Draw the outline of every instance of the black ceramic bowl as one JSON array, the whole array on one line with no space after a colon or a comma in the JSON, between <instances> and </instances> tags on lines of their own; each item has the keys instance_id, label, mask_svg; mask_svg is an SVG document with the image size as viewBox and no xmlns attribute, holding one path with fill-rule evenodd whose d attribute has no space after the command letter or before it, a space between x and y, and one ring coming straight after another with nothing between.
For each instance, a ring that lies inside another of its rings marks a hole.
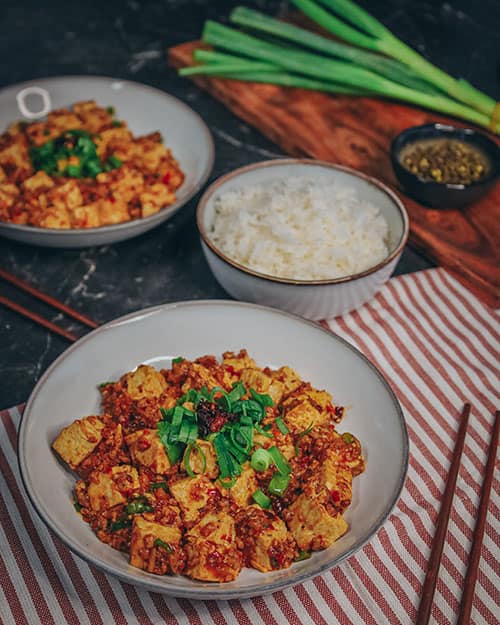
<instances>
[{"instance_id":1,"label":"black ceramic bowl","mask_svg":"<svg viewBox=\"0 0 500 625\"><path fill-rule=\"evenodd\" d=\"M391 147L391 160L397 178L404 192L409 196L427 206L435 208L458 208L463 207L474 202L487 193L494 184L500 173L500 149L496 143L483 134L474 130L436 123L409 128L398 135L393 141ZM439 138L456 139L480 149L490 162L490 171L480 180L465 184L450 184L424 180L404 167L400 159L401 152L405 146L427 139L436 139Z\"/></svg>"}]
</instances>

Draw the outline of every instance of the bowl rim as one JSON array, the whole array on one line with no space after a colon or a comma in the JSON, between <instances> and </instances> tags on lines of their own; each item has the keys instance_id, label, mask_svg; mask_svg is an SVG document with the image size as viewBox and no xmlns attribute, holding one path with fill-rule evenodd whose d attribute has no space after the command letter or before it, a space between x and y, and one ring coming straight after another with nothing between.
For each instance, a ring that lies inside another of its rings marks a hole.
<instances>
[{"instance_id":1,"label":"bowl rim","mask_svg":"<svg viewBox=\"0 0 500 625\"><path fill-rule=\"evenodd\" d=\"M208 149L207 162L196 183L186 196L163 208L157 213L141 218L119 223L90 228L72 228L64 229L39 227L0 221L0 228L23 233L33 233L44 236L63 235L69 239L84 235L95 235L125 231L135 227L139 224L153 224L160 220L170 213L174 213L181 208L194 197L204 185L212 172L215 160L215 149L213 137L206 123L200 115L186 103L180 99L161 89L137 81L102 75L91 75L70 74L59 76L28 80L3 87L0 91L0 98L5 91L15 88L21 89L33 85L38 85L45 82L63 82L69 80L79 81L83 82L87 80L97 81L105 84L113 82L117 82L150 92L154 95L160 95L169 100L189 114L199 122L203 137Z\"/></svg>"},{"instance_id":2,"label":"bowl rim","mask_svg":"<svg viewBox=\"0 0 500 625\"><path fill-rule=\"evenodd\" d=\"M490 184L500 175L500 146L484 133L473 128L456 126L439 122L408 127L393 138L390 148L391 159L394 169L399 169L412 179L414 184L460 192ZM427 131L433 131L444 137L448 136L457 139L459 134L464 141L474 145L481 149L483 144L498 152L497 160L488 153L485 154L491 164L491 170L488 175L481 179L467 184L461 183L442 183L431 180L424 180L403 166L399 158L402 149L407 145L421 141L426 139L418 137ZM415 139L411 138L413 134Z\"/></svg>"},{"instance_id":3,"label":"bowl rim","mask_svg":"<svg viewBox=\"0 0 500 625\"><path fill-rule=\"evenodd\" d=\"M387 265L402 252L409 236L409 216L403 203L396 193L378 179L349 167L320 160L304 158L276 158L255 163L238 168L216 179L205 191L199 201L196 211L196 223L203 243L224 262L241 271L256 278L278 283L299 286L333 285L343 283L362 278L378 271ZM207 233L203 220L204 215L208 201L227 181L253 170L282 165L297 165L318 166L340 171L353 175L376 187L390 198L398 209L403 222L402 234L394 250L379 263L361 272L337 278L310 280L283 278L256 271L241 264L224 254L211 240Z\"/></svg>"},{"instance_id":4,"label":"bowl rim","mask_svg":"<svg viewBox=\"0 0 500 625\"><path fill-rule=\"evenodd\" d=\"M315 322L285 311L258 304L224 299L220 300L191 300L166 303L140 309L111 320L84 335L59 355L38 380L27 401L20 420L16 440L17 462L22 483L28 498L39 519L74 553L90 564L98 567L105 572L135 586L170 596L204 600L239 599L264 595L298 585L337 566L358 552L373 539L389 518L401 497L408 473L410 454L410 442L407 424L401 404L393 388L377 365L360 350L340 335L327 329ZM276 316L290 319L313 328L355 353L375 375L387 393L398 417L402 443L402 459L396 487L384 512L372 522L366 536L334 559L320 565L312 575L307 571L296 573L291 582L289 577L283 577L264 586L254 585L243 591L238 589L226 590L221 584L193 589L181 589L164 586L160 581L164 577L148 574L151 579L145 580L137 579L132 572L118 571L105 560L97 560L88 551L76 547L71 540L38 505L39 499L31 484L28 467L27 457L24 451L28 418L38 394L51 374L66 358L83 344L97 335L136 320L172 309L192 307L201 308L208 306L228 306L236 308L244 308L266 312Z\"/></svg>"}]
</instances>

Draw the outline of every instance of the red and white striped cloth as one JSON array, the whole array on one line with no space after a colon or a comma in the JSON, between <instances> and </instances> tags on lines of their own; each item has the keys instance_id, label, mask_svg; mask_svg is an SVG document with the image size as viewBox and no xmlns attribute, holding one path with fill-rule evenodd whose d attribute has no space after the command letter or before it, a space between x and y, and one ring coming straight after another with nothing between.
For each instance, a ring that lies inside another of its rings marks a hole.
<instances>
[{"instance_id":1,"label":"red and white striped cloth","mask_svg":"<svg viewBox=\"0 0 500 625\"><path fill-rule=\"evenodd\" d=\"M473 405L433 610L433 623L454 624L458 609L494 411L500 407L500 318L440 268L391 279L374 300L357 311L326 323L330 328L354 344L380 368L396 392L405 412L411 441L409 473L401 499L386 524L363 550L336 568L304 584L264 597L243 600L200 602L165 597L124 584L73 555L40 521L24 495L17 467L16 433L21 411L16 408L0 413L0 623L21 625L46 624L124 625L128 624L255 625L308 625L409 624L414 622L444 482L446 478L460 411L466 400ZM499 482L496 478L491 500L472 615L474 625L498 623L500 591L499 576Z\"/></svg>"}]
</instances>

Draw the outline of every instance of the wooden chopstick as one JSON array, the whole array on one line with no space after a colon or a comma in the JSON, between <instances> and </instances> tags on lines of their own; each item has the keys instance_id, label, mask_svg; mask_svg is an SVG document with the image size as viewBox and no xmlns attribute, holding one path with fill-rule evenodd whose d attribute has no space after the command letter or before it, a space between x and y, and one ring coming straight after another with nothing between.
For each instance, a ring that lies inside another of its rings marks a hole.
<instances>
[{"instance_id":1,"label":"wooden chopstick","mask_svg":"<svg viewBox=\"0 0 500 625\"><path fill-rule=\"evenodd\" d=\"M423 586L421 600L417 617L416 625L428 625L448 523L462 454L471 406L467 402L463 408L449 472L440 510L427 571ZM489 448L477 518L474 530L472 545L464 586L457 625L469 625L475 586L477 577L483 538L484 534L498 446L500 423L500 412L497 409Z\"/></svg>"},{"instance_id":2,"label":"wooden chopstick","mask_svg":"<svg viewBox=\"0 0 500 625\"><path fill-rule=\"evenodd\" d=\"M78 341L78 337L72 333L60 327L37 314L29 310L5 297L0 296L0 303L22 315L34 321L40 325L63 337L72 342Z\"/></svg>"},{"instance_id":3,"label":"wooden chopstick","mask_svg":"<svg viewBox=\"0 0 500 625\"><path fill-rule=\"evenodd\" d=\"M83 324L93 329L98 327L98 323L86 316L76 311L65 304L46 294L32 286L6 271L0 268L0 277L20 289L32 295L38 299L59 310ZM34 320L39 321L33 317L29 317Z\"/></svg>"},{"instance_id":4,"label":"wooden chopstick","mask_svg":"<svg viewBox=\"0 0 500 625\"><path fill-rule=\"evenodd\" d=\"M447 481L438 518L426 575L423 586L421 600L417 617L416 625L428 625L441 560L454 493L460 464L471 407L470 403L466 403L463 408Z\"/></svg>"},{"instance_id":5,"label":"wooden chopstick","mask_svg":"<svg viewBox=\"0 0 500 625\"><path fill-rule=\"evenodd\" d=\"M469 562L464 583L464 587L458 620L456 625L467 625L470 621L471 611L480 558L482 544L485 528L489 501L493 479L499 437L500 421L500 410L497 410L488 452L488 456L482 488L476 523L474 530L471 552L469 558Z\"/></svg>"}]
</instances>

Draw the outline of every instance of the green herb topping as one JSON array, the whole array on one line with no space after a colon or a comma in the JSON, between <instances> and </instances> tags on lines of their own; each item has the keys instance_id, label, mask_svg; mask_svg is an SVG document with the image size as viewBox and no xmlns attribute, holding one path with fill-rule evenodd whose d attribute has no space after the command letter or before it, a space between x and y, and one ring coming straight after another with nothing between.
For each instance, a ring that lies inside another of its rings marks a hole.
<instances>
[{"instance_id":1,"label":"green herb topping","mask_svg":"<svg viewBox=\"0 0 500 625\"><path fill-rule=\"evenodd\" d=\"M44 171L49 175L76 178L84 178L89 177L94 178L100 173L118 168L124 163L114 155L109 156L104 162L97 153L97 147L93 135L85 131L76 129L66 131L58 137L50 140L40 146L30 148L31 163L36 171Z\"/></svg>"},{"instance_id":2,"label":"green herb topping","mask_svg":"<svg viewBox=\"0 0 500 625\"><path fill-rule=\"evenodd\" d=\"M205 386L199 390L191 389L184 395L178 399L175 406L169 409L161 408L162 419L157 426L160 437L172 465L184 454L183 467L188 475L194 475L189 462L192 452L200 454L203 466L206 467L206 458L200 447L196 444L196 440L201 438L212 442L216 454L221 486L231 487L242 471L242 465L251 459L255 430L272 439L272 433L262 429L261 422L266 415L266 409L274 405L271 397L246 388L240 381L228 392L218 386L209 391ZM283 468L287 462L276 448L276 457L270 456L269 463L273 462ZM261 456L265 453L271 453L262 451Z\"/></svg>"},{"instance_id":3,"label":"green herb topping","mask_svg":"<svg viewBox=\"0 0 500 625\"><path fill-rule=\"evenodd\" d=\"M260 489L258 489L253 493L252 497L255 502L256 503L261 507L266 509L270 507L271 505L271 499Z\"/></svg>"},{"instance_id":4,"label":"green herb topping","mask_svg":"<svg viewBox=\"0 0 500 625\"><path fill-rule=\"evenodd\" d=\"M154 542L154 546L157 547L161 547L165 549L169 554L174 553L174 550L171 545L170 545L159 538L156 538Z\"/></svg>"}]
</instances>

